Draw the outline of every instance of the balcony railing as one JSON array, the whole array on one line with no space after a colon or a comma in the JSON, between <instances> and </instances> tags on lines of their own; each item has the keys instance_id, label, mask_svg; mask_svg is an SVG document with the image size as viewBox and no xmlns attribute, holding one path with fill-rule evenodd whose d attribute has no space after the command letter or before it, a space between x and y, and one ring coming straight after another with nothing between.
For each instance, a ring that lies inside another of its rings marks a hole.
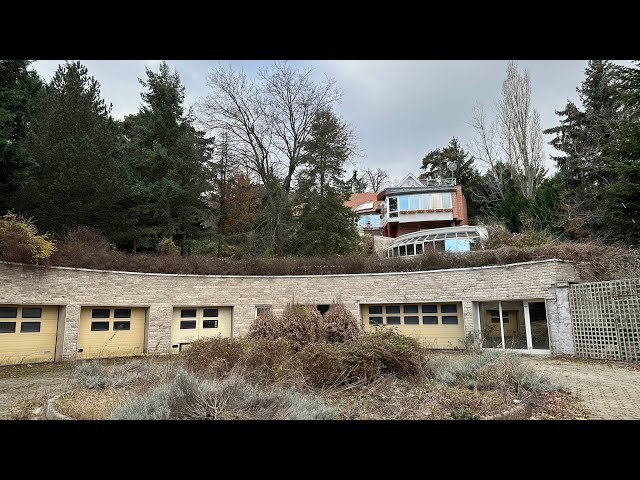
<instances>
[{"instance_id":1,"label":"balcony railing","mask_svg":"<svg viewBox=\"0 0 640 480\"><path fill-rule=\"evenodd\" d=\"M421 181L427 186L455 186L456 184L456 179L454 178L431 178L427 179Z\"/></svg>"}]
</instances>

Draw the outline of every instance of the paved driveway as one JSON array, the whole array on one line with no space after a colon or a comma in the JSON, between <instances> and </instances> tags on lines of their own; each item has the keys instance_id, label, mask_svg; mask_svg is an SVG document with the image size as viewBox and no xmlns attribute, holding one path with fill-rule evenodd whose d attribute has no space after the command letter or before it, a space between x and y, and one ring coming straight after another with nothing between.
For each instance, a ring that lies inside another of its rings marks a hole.
<instances>
[{"instance_id":1,"label":"paved driveway","mask_svg":"<svg viewBox=\"0 0 640 480\"><path fill-rule=\"evenodd\" d=\"M544 372L575 394L581 399L584 407L589 412L592 419L640 419L640 370L630 370L628 366L612 363L572 359L571 360L555 357L546 357L526 356L526 361L535 368Z\"/></svg>"}]
</instances>

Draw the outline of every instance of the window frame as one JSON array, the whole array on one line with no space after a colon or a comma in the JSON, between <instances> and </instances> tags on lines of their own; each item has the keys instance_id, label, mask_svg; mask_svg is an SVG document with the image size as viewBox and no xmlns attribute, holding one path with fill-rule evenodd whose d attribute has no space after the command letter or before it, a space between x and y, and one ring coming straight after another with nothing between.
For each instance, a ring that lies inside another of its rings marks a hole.
<instances>
[{"instance_id":1,"label":"window frame","mask_svg":"<svg viewBox=\"0 0 640 480\"><path fill-rule=\"evenodd\" d=\"M114 330L112 331L130 331L131 329L131 321L129 320L114 320L112 329ZM116 328L116 324L127 324L128 328Z\"/></svg>"},{"instance_id":2,"label":"window frame","mask_svg":"<svg viewBox=\"0 0 640 480\"><path fill-rule=\"evenodd\" d=\"M41 331L41 321L34 322L28 321L26 322L20 322L20 333L40 333ZM25 331L23 327L24 327L25 324L37 324L38 326L37 330L33 330Z\"/></svg>"},{"instance_id":3,"label":"window frame","mask_svg":"<svg viewBox=\"0 0 640 480\"><path fill-rule=\"evenodd\" d=\"M7 313L14 312L14 315L12 316L0 316L0 318L18 318L18 307L6 307L2 306L4 307L0 307L0 311L7 311Z\"/></svg>"},{"instance_id":4,"label":"window frame","mask_svg":"<svg viewBox=\"0 0 640 480\"><path fill-rule=\"evenodd\" d=\"M22 307L21 312L21 318L42 318L42 312L43 308L41 307ZM39 315L35 316L29 315L25 316L25 310L29 310L33 311L37 310Z\"/></svg>"},{"instance_id":5,"label":"window frame","mask_svg":"<svg viewBox=\"0 0 640 480\"><path fill-rule=\"evenodd\" d=\"M189 319L187 320L180 320L179 330L196 330L197 328L197 320L195 319L191 319L193 317L188 317ZM189 325L193 324L193 326L186 327L185 324L189 324Z\"/></svg>"},{"instance_id":6,"label":"window frame","mask_svg":"<svg viewBox=\"0 0 640 480\"><path fill-rule=\"evenodd\" d=\"M101 319L107 319L111 318L111 308L92 308L91 313L91 318L94 319L94 318ZM107 316L96 316L96 312L104 312L106 311L107 312Z\"/></svg>"},{"instance_id":7,"label":"window frame","mask_svg":"<svg viewBox=\"0 0 640 480\"><path fill-rule=\"evenodd\" d=\"M110 322L108 321L92 321L90 327L90 331L95 332L111 331L110 330ZM107 328L106 329L102 328L98 329L93 326L96 324L106 324ZM104 318L102 317L97 317L100 318Z\"/></svg>"},{"instance_id":8,"label":"window frame","mask_svg":"<svg viewBox=\"0 0 640 480\"><path fill-rule=\"evenodd\" d=\"M2 330L0 327L0 335L2 334L9 333L7 334L16 333L17 323L17 321L9 322L4 321L0 321L0 325L6 324L9 325L13 324L13 329L12 331L8 330Z\"/></svg>"}]
</instances>

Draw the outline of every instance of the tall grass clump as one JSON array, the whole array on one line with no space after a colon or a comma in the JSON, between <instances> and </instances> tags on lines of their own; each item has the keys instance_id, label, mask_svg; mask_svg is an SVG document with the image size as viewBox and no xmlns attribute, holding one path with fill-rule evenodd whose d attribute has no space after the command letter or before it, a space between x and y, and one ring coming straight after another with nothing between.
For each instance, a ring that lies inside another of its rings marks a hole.
<instances>
[{"instance_id":1,"label":"tall grass clump","mask_svg":"<svg viewBox=\"0 0 640 480\"><path fill-rule=\"evenodd\" d=\"M74 371L74 377L85 387L91 389L97 389L118 388L141 383L149 383L157 380L160 376L148 362L140 359L134 359L121 364L105 365L99 361L84 361L78 364Z\"/></svg>"}]
</instances>

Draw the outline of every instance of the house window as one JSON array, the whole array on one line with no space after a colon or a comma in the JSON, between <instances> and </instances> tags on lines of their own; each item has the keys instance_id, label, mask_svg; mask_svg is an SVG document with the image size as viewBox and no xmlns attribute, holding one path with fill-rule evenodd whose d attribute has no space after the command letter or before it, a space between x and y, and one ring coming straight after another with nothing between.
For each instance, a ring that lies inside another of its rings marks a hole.
<instances>
[{"instance_id":1,"label":"house window","mask_svg":"<svg viewBox=\"0 0 640 480\"><path fill-rule=\"evenodd\" d=\"M400 325L400 316L387 316L386 319L386 324L389 325Z\"/></svg>"},{"instance_id":2,"label":"house window","mask_svg":"<svg viewBox=\"0 0 640 480\"><path fill-rule=\"evenodd\" d=\"M408 245L407 246L407 255L413 255L415 254L414 249L414 244L410 244Z\"/></svg>"},{"instance_id":3,"label":"house window","mask_svg":"<svg viewBox=\"0 0 640 480\"><path fill-rule=\"evenodd\" d=\"M370 315L380 315L383 313L382 310L382 306L369 306L368 310Z\"/></svg>"},{"instance_id":4,"label":"house window","mask_svg":"<svg viewBox=\"0 0 640 480\"><path fill-rule=\"evenodd\" d=\"M422 313L437 313L437 304L423 304L422 307Z\"/></svg>"},{"instance_id":5,"label":"house window","mask_svg":"<svg viewBox=\"0 0 640 480\"><path fill-rule=\"evenodd\" d=\"M409 210L418 210L420 206L419 204L420 202L420 195L409 195Z\"/></svg>"},{"instance_id":6,"label":"house window","mask_svg":"<svg viewBox=\"0 0 640 480\"><path fill-rule=\"evenodd\" d=\"M21 330L20 328L21 333L33 333L40 332L41 322L21 322Z\"/></svg>"},{"instance_id":7,"label":"house window","mask_svg":"<svg viewBox=\"0 0 640 480\"><path fill-rule=\"evenodd\" d=\"M447 316L443 315L442 318L442 324L458 324L458 317L456 316Z\"/></svg>"},{"instance_id":8,"label":"house window","mask_svg":"<svg viewBox=\"0 0 640 480\"><path fill-rule=\"evenodd\" d=\"M490 310L491 323L499 324L500 323L499 310ZM502 311L503 319L503 323L509 323L509 311L504 310Z\"/></svg>"},{"instance_id":9,"label":"house window","mask_svg":"<svg viewBox=\"0 0 640 480\"><path fill-rule=\"evenodd\" d=\"M42 314L42 308L33 308L23 307L22 310L22 318L41 318Z\"/></svg>"},{"instance_id":10,"label":"house window","mask_svg":"<svg viewBox=\"0 0 640 480\"><path fill-rule=\"evenodd\" d=\"M418 313L418 305L405 305L403 309L405 314L410 313Z\"/></svg>"},{"instance_id":11,"label":"house window","mask_svg":"<svg viewBox=\"0 0 640 480\"><path fill-rule=\"evenodd\" d=\"M92 309L92 318L110 318L110 309L101 309L96 308ZM96 323L105 323L103 322L93 322Z\"/></svg>"},{"instance_id":12,"label":"house window","mask_svg":"<svg viewBox=\"0 0 640 480\"><path fill-rule=\"evenodd\" d=\"M113 328L114 331L119 330L130 330L130 321L114 321Z\"/></svg>"},{"instance_id":13,"label":"house window","mask_svg":"<svg viewBox=\"0 0 640 480\"><path fill-rule=\"evenodd\" d=\"M416 316L404 316L404 324L407 325L411 324L412 325L418 325L419 323L419 318L416 314Z\"/></svg>"},{"instance_id":14,"label":"house window","mask_svg":"<svg viewBox=\"0 0 640 480\"><path fill-rule=\"evenodd\" d=\"M219 316L219 312L217 308L205 308L203 311L203 317L217 317Z\"/></svg>"},{"instance_id":15,"label":"house window","mask_svg":"<svg viewBox=\"0 0 640 480\"><path fill-rule=\"evenodd\" d=\"M17 307L0 307L0 318L17 318ZM10 323L12 322L7 322Z\"/></svg>"},{"instance_id":16,"label":"house window","mask_svg":"<svg viewBox=\"0 0 640 480\"><path fill-rule=\"evenodd\" d=\"M16 322L0 322L0 333L15 333L16 326ZM6 318L8 317L3 317Z\"/></svg>"},{"instance_id":17,"label":"house window","mask_svg":"<svg viewBox=\"0 0 640 480\"><path fill-rule=\"evenodd\" d=\"M271 305L258 305L260 306L256 306L256 318L259 316L263 314L269 313L273 310L272 309Z\"/></svg>"},{"instance_id":18,"label":"house window","mask_svg":"<svg viewBox=\"0 0 640 480\"><path fill-rule=\"evenodd\" d=\"M196 310L195 308L193 309L181 309L181 318L195 318L196 316Z\"/></svg>"},{"instance_id":19,"label":"house window","mask_svg":"<svg viewBox=\"0 0 640 480\"><path fill-rule=\"evenodd\" d=\"M448 208L446 209L452 208L452 200L451 193L442 193L441 196L441 200L442 208Z\"/></svg>"},{"instance_id":20,"label":"house window","mask_svg":"<svg viewBox=\"0 0 640 480\"><path fill-rule=\"evenodd\" d=\"M435 194L431 194L431 208L434 209L438 209L442 208L441 195L438 193L433 193Z\"/></svg>"},{"instance_id":21,"label":"house window","mask_svg":"<svg viewBox=\"0 0 640 480\"><path fill-rule=\"evenodd\" d=\"M114 318L131 318L131 309L120 309L116 308L115 310L114 308Z\"/></svg>"},{"instance_id":22,"label":"house window","mask_svg":"<svg viewBox=\"0 0 640 480\"><path fill-rule=\"evenodd\" d=\"M415 249L416 247L416 254L422 254L423 252L423 244L419 243L420 244L416 244Z\"/></svg>"},{"instance_id":23,"label":"house window","mask_svg":"<svg viewBox=\"0 0 640 480\"><path fill-rule=\"evenodd\" d=\"M405 211L409 210L409 196L405 195L398 197L399 201L399 210L401 211Z\"/></svg>"},{"instance_id":24,"label":"house window","mask_svg":"<svg viewBox=\"0 0 640 480\"><path fill-rule=\"evenodd\" d=\"M390 213L395 212L397 213L398 209L398 202L397 197L389 197L389 211Z\"/></svg>"},{"instance_id":25,"label":"house window","mask_svg":"<svg viewBox=\"0 0 640 480\"><path fill-rule=\"evenodd\" d=\"M422 194L420 195L419 208L422 210L427 210L431 208L430 195L431 194Z\"/></svg>"},{"instance_id":26,"label":"house window","mask_svg":"<svg viewBox=\"0 0 640 480\"><path fill-rule=\"evenodd\" d=\"M382 317L369 317L369 324L372 325L382 325Z\"/></svg>"},{"instance_id":27,"label":"house window","mask_svg":"<svg viewBox=\"0 0 640 480\"><path fill-rule=\"evenodd\" d=\"M400 247L399 245L399 256L406 256L406 247L405 245L401 245Z\"/></svg>"},{"instance_id":28,"label":"house window","mask_svg":"<svg viewBox=\"0 0 640 480\"><path fill-rule=\"evenodd\" d=\"M180 321L180 329L195 329L196 327L196 320L184 320Z\"/></svg>"},{"instance_id":29,"label":"house window","mask_svg":"<svg viewBox=\"0 0 640 480\"><path fill-rule=\"evenodd\" d=\"M441 313L457 313L457 305L455 304L442 304L441 307Z\"/></svg>"},{"instance_id":30,"label":"house window","mask_svg":"<svg viewBox=\"0 0 640 480\"><path fill-rule=\"evenodd\" d=\"M425 324L438 324L438 317L436 316L423 316L422 319L422 323Z\"/></svg>"},{"instance_id":31,"label":"house window","mask_svg":"<svg viewBox=\"0 0 640 480\"><path fill-rule=\"evenodd\" d=\"M400 312L400 306L398 305L388 305L390 306L386 306L386 314L399 314Z\"/></svg>"},{"instance_id":32,"label":"house window","mask_svg":"<svg viewBox=\"0 0 640 480\"><path fill-rule=\"evenodd\" d=\"M109 329L109 322L91 322L91 331L108 331ZM98 318L104 318L102 317L95 317Z\"/></svg>"},{"instance_id":33,"label":"house window","mask_svg":"<svg viewBox=\"0 0 640 480\"><path fill-rule=\"evenodd\" d=\"M218 320L203 320L203 328L218 328Z\"/></svg>"}]
</instances>

